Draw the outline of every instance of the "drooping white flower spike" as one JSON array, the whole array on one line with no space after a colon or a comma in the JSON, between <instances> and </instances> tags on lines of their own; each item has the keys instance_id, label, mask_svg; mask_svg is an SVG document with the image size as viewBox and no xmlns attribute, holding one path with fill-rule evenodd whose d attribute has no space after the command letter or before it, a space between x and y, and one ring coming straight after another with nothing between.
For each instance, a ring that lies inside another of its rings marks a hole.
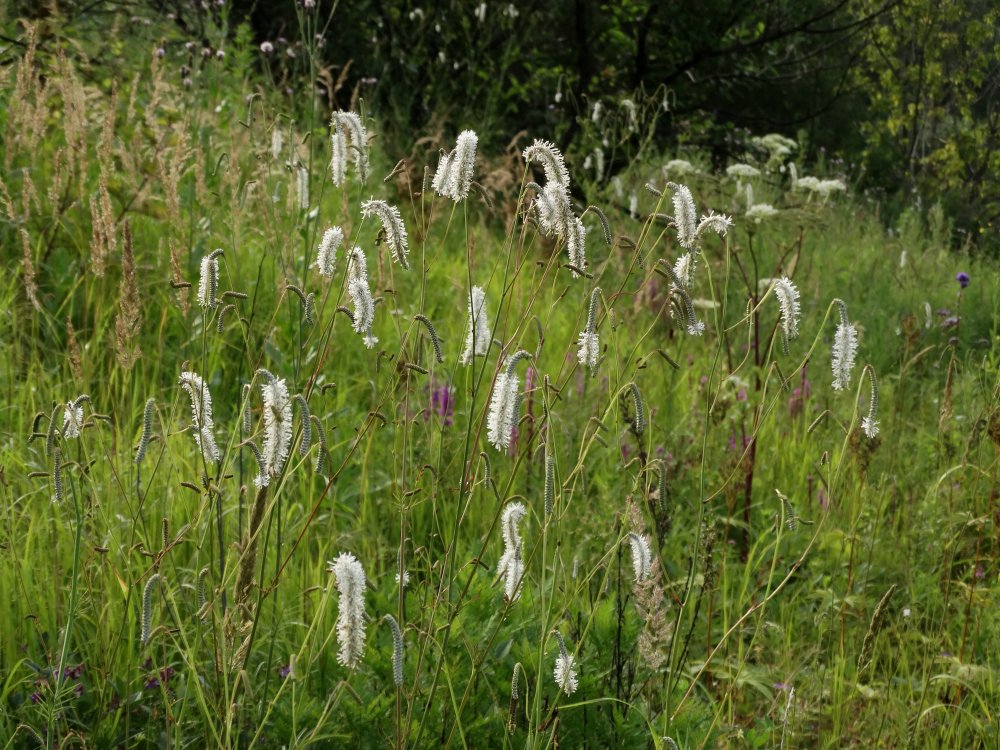
<instances>
[{"instance_id":1,"label":"drooping white flower spike","mask_svg":"<svg viewBox=\"0 0 1000 750\"><path fill-rule=\"evenodd\" d=\"M364 651L365 635L365 618L364 597L366 577L360 562L350 552L344 552L328 563L328 571L334 575L338 589L338 603L339 611L336 625L338 643L340 647L337 658L339 663L349 668L355 668L360 662Z\"/></svg>"},{"instance_id":2,"label":"drooping white flower spike","mask_svg":"<svg viewBox=\"0 0 1000 750\"><path fill-rule=\"evenodd\" d=\"M556 660L553 674L556 684L567 696L571 696L578 688L578 683L574 656L568 653L565 642L561 633L555 629L554 634L557 639L559 650Z\"/></svg>"},{"instance_id":3,"label":"drooping white flower spike","mask_svg":"<svg viewBox=\"0 0 1000 750\"><path fill-rule=\"evenodd\" d=\"M195 429L195 439L207 463L214 463L220 460L220 452L214 437L214 425L212 413L212 400L207 385L199 375L190 371L181 372L179 383L189 395L191 401L192 415L192 422Z\"/></svg>"},{"instance_id":4,"label":"drooping white flower spike","mask_svg":"<svg viewBox=\"0 0 1000 750\"><path fill-rule=\"evenodd\" d=\"M336 252L344 239L343 230L338 226L332 226L325 230L318 247L316 262L316 266L320 274L328 278L333 276L336 258Z\"/></svg>"},{"instance_id":5,"label":"drooping white flower spike","mask_svg":"<svg viewBox=\"0 0 1000 750\"><path fill-rule=\"evenodd\" d=\"M848 389L858 346L858 334L854 325L850 323L848 319L846 305L842 300L836 299L840 316L840 321L836 329L832 353L833 388L838 391Z\"/></svg>"},{"instance_id":6,"label":"drooping white flower spike","mask_svg":"<svg viewBox=\"0 0 1000 750\"><path fill-rule=\"evenodd\" d=\"M868 438L873 440L879 433L879 423L877 418L878 402L878 385L874 370L870 365L866 365L865 370L869 375L871 390L868 415L862 419L862 428Z\"/></svg>"},{"instance_id":7,"label":"drooping white flower spike","mask_svg":"<svg viewBox=\"0 0 1000 750\"><path fill-rule=\"evenodd\" d=\"M782 331L782 340L783 350L788 354L788 342L798 336L798 322L800 314L799 292L791 280L786 275L774 282L774 291L779 303L780 311L780 323Z\"/></svg>"},{"instance_id":8,"label":"drooping white flower spike","mask_svg":"<svg viewBox=\"0 0 1000 750\"><path fill-rule=\"evenodd\" d=\"M285 380L276 378L270 373L262 369L256 373L261 379L260 385L263 403L264 438L262 456L262 474L254 481L258 488L268 485L270 478L279 475L288 457L292 440L292 402Z\"/></svg>"},{"instance_id":9,"label":"drooping white flower spike","mask_svg":"<svg viewBox=\"0 0 1000 750\"><path fill-rule=\"evenodd\" d=\"M471 130L464 130L458 137L455 148L448 154L442 156L432 182L432 187L438 194L458 202L467 198L474 173L478 139L477 134Z\"/></svg>"},{"instance_id":10,"label":"drooping white flower spike","mask_svg":"<svg viewBox=\"0 0 1000 750\"><path fill-rule=\"evenodd\" d=\"M505 507L501 517L501 528L504 545L504 551L498 564L497 575L504 579L505 597L510 603L519 599L524 569L522 541L517 527L527 514L525 506L520 502L512 502Z\"/></svg>"},{"instance_id":11,"label":"drooping white flower spike","mask_svg":"<svg viewBox=\"0 0 1000 750\"><path fill-rule=\"evenodd\" d=\"M217 295L219 279L219 267L218 258L225 252L221 249L217 249L201 259L198 295L198 303L202 308L209 309L215 308L218 304Z\"/></svg>"},{"instance_id":12,"label":"drooping white flower spike","mask_svg":"<svg viewBox=\"0 0 1000 750\"><path fill-rule=\"evenodd\" d=\"M359 116L353 112L338 111L333 114L331 121L331 160L330 167L333 183L337 186L344 184L349 150L362 184L367 181L368 171L368 140L365 128Z\"/></svg>"},{"instance_id":13,"label":"drooping white flower spike","mask_svg":"<svg viewBox=\"0 0 1000 750\"><path fill-rule=\"evenodd\" d=\"M580 332L578 340L578 351L577 356L579 363L590 368L592 373L595 374L600 350L599 339L596 328L597 307L601 292L600 287L595 287L591 294L585 331Z\"/></svg>"},{"instance_id":14,"label":"drooping white flower spike","mask_svg":"<svg viewBox=\"0 0 1000 750\"><path fill-rule=\"evenodd\" d=\"M526 351L520 350L506 360L496 378L491 399L487 423L488 431L488 440L498 451L508 451L513 433L513 429L518 419L522 395L520 389L520 383L514 368L520 360L532 356Z\"/></svg>"},{"instance_id":15,"label":"drooping white flower spike","mask_svg":"<svg viewBox=\"0 0 1000 750\"><path fill-rule=\"evenodd\" d=\"M485 292L480 286L474 286L471 291L469 303L469 317L467 334L465 342L465 346L459 362L464 365L470 364L475 356L484 356L488 354L491 343L491 334L485 308Z\"/></svg>"},{"instance_id":16,"label":"drooping white flower spike","mask_svg":"<svg viewBox=\"0 0 1000 750\"><path fill-rule=\"evenodd\" d=\"M366 258L359 247L355 246L349 254L348 271L348 293L354 305L353 320L353 327L354 331L364 336L364 343L367 348L373 348L379 340L371 334L371 330L374 320L374 314L375 306L369 285Z\"/></svg>"},{"instance_id":17,"label":"drooping white flower spike","mask_svg":"<svg viewBox=\"0 0 1000 750\"><path fill-rule=\"evenodd\" d=\"M547 183L556 183L568 190L570 176L562 154L554 144L543 140L535 140L533 144L524 150L523 157L527 162L540 164L543 169Z\"/></svg>"},{"instance_id":18,"label":"drooping white flower spike","mask_svg":"<svg viewBox=\"0 0 1000 750\"><path fill-rule=\"evenodd\" d=\"M399 209L381 200L371 199L361 204L362 214L365 218L375 215L380 221L385 232L386 241L393 259L405 270L409 270L408 255L408 236Z\"/></svg>"},{"instance_id":19,"label":"drooping white flower spike","mask_svg":"<svg viewBox=\"0 0 1000 750\"><path fill-rule=\"evenodd\" d=\"M91 401L89 395L81 395L77 399L67 402L64 409L62 433L63 438L70 439L79 437L84 424L83 411L83 403Z\"/></svg>"},{"instance_id":20,"label":"drooping white flower spike","mask_svg":"<svg viewBox=\"0 0 1000 750\"><path fill-rule=\"evenodd\" d=\"M634 532L630 532L628 538L631 550L633 569L636 583L640 583L650 576L652 562L652 553L648 539L645 535L641 535Z\"/></svg>"}]
</instances>

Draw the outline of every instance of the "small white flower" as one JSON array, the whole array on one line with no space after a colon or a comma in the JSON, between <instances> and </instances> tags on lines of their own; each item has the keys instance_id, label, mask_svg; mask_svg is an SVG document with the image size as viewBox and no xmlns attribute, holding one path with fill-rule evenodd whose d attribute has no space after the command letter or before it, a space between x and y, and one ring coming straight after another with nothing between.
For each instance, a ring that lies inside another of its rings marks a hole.
<instances>
[{"instance_id":1,"label":"small white flower","mask_svg":"<svg viewBox=\"0 0 1000 750\"><path fill-rule=\"evenodd\" d=\"M698 170L687 160L679 159L674 159L667 162L663 167L663 172L665 176L674 175L684 175L697 173Z\"/></svg>"},{"instance_id":2,"label":"small white flower","mask_svg":"<svg viewBox=\"0 0 1000 750\"><path fill-rule=\"evenodd\" d=\"M362 183L367 180L368 164L368 140L365 128L359 116L353 112L338 111L333 114L331 121L331 160L330 167L333 183L338 186L342 185L345 179L349 151ZM350 137L350 149L347 143Z\"/></svg>"},{"instance_id":3,"label":"small white flower","mask_svg":"<svg viewBox=\"0 0 1000 750\"><path fill-rule=\"evenodd\" d=\"M878 420L869 416L865 416L862 421L862 428L864 432L869 439L874 439L879 433L879 425Z\"/></svg>"},{"instance_id":4,"label":"small white flower","mask_svg":"<svg viewBox=\"0 0 1000 750\"><path fill-rule=\"evenodd\" d=\"M316 266L320 274L329 278L333 276L336 257L336 251L345 238L342 229L337 226L333 226L326 229L319 244L317 253Z\"/></svg>"},{"instance_id":5,"label":"small white flower","mask_svg":"<svg viewBox=\"0 0 1000 750\"><path fill-rule=\"evenodd\" d=\"M367 267L365 256L359 247L355 246L349 254L348 271L348 293L354 305L353 318L353 328L355 332L363 335L365 346L372 349L379 340L371 334L371 330L374 320L375 307L368 280Z\"/></svg>"},{"instance_id":6,"label":"small white flower","mask_svg":"<svg viewBox=\"0 0 1000 750\"><path fill-rule=\"evenodd\" d=\"M339 663L349 668L357 667L364 652L365 632L365 621L364 596L366 581L365 573L359 561L348 551L328 563L328 570L335 576L338 589L338 601L337 638L340 648L337 658Z\"/></svg>"}]
</instances>

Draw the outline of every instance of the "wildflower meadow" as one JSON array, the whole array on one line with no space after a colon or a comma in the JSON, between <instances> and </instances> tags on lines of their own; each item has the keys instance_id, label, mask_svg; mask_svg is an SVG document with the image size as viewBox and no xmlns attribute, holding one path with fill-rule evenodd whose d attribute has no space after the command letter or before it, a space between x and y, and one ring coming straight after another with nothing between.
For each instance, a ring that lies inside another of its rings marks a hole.
<instances>
[{"instance_id":1,"label":"wildflower meadow","mask_svg":"<svg viewBox=\"0 0 1000 750\"><path fill-rule=\"evenodd\" d=\"M0 604L0 748L989 748L1000 744L1000 282L996 257L958 230L946 201L893 203L846 160L807 146L805 133L744 133L728 154L664 135L665 88L563 101L566 75L551 76L553 104L527 128L504 130L500 99L483 97L481 117L443 106L423 133L368 90L381 84L326 60L325 47L354 16L335 3L287 0L281 34L263 36L225 3L114 3L0 11L0 249ZM469 24L505 28L531 18L527 3L451 8ZM390 2L399 23L431 24L415 4ZM452 60L423 58L429 87Z\"/></svg>"}]
</instances>

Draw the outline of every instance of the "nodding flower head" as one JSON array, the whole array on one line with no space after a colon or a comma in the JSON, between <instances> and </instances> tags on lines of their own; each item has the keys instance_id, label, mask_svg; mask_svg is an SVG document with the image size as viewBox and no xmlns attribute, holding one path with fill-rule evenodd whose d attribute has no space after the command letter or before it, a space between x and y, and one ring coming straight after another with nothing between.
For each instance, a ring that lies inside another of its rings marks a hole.
<instances>
[{"instance_id":1,"label":"nodding flower head","mask_svg":"<svg viewBox=\"0 0 1000 750\"><path fill-rule=\"evenodd\" d=\"M338 643L340 647L337 658L339 663L349 668L354 668L360 663L364 648L365 636L365 620L364 597L366 578L360 562L348 551L328 563L328 569L335 577L339 595L338 600L339 611L336 625Z\"/></svg>"},{"instance_id":2,"label":"nodding flower head","mask_svg":"<svg viewBox=\"0 0 1000 750\"><path fill-rule=\"evenodd\" d=\"M470 364L475 356L484 356L488 354L491 343L491 334L485 308L485 292L480 286L474 286L471 291L469 302L469 317L467 333L465 344L460 360L461 364L466 365Z\"/></svg>"},{"instance_id":3,"label":"nodding flower head","mask_svg":"<svg viewBox=\"0 0 1000 750\"><path fill-rule=\"evenodd\" d=\"M336 251L343 241L344 237L343 230L337 226L330 226L324 233L318 247L316 262L316 266L320 274L328 278L333 276L336 257Z\"/></svg>"},{"instance_id":4,"label":"nodding flower head","mask_svg":"<svg viewBox=\"0 0 1000 750\"><path fill-rule=\"evenodd\" d=\"M798 320L800 315L799 292L791 280L787 277L782 277L775 282L774 290L780 306L781 325L784 343L798 336Z\"/></svg>"},{"instance_id":5,"label":"nodding flower head","mask_svg":"<svg viewBox=\"0 0 1000 750\"><path fill-rule=\"evenodd\" d=\"M505 507L501 519L501 527L504 544L504 551L498 564L497 574L504 579L505 595L508 601L512 602L519 599L524 569L522 542L519 533L518 526L528 512L522 502L512 502Z\"/></svg>"},{"instance_id":6,"label":"nodding flower head","mask_svg":"<svg viewBox=\"0 0 1000 750\"><path fill-rule=\"evenodd\" d=\"M364 217L376 216L380 221L385 232L386 241L393 259L405 269L409 269L408 256L408 236L399 209L381 200L371 199L361 204L362 213Z\"/></svg>"},{"instance_id":7,"label":"nodding flower head","mask_svg":"<svg viewBox=\"0 0 1000 750\"><path fill-rule=\"evenodd\" d=\"M553 673L556 684L567 696L571 696L578 688L578 683L574 656L568 653L564 639L559 631L554 631L559 647L559 652L557 656Z\"/></svg>"},{"instance_id":8,"label":"nodding flower head","mask_svg":"<svg viewBox=\"0 0 1000 750\"><path fill-rule=\"evenodd\" d=\"M345 179L349 150L361 181L366 182L368 173L368 140L365 128L359 116L353 112L338 111L333 114L331 121L331 160L330 167L333 183L338 186L342 185Z\"/></svg>"},{"instance_id":9,"label":"nodding flower head","mask_svg":"<svg viewBox=\"0 0 1000 750\"><path fill-rule=\"evenodd\" d=\"M536 140L533 144L524 150L523 157L528 163L538 163L542 166L547 183L556 183L568 189L570 178L563 156L559 150L554 144L543 140Z\"/></svg>"},{"instance_id":10,"label":"nodding flower head","mask_svg":"<svg viewBox=\"0 0 1000 750\"><path fill-rule=\"evenodd\" d=\"M192 422L195 429L195 440L202 452L206 462L211 463L217 462L220 458L220 452L213 434L214 424L212 414L212 399L207 385L199 375L193 372L187 371L181 373L179 383L190 396L192 411Z\"/></svg>"},{"instance_id":11,"label":"nodding flower head","mask_svg":"<svg viewBox=\"0 0 1000 750\"><path fill-rule=\"evenodd\" d=\"M514 368L520 359L530 356L527 352L520 351L506 359L496 377L491 398L487 424L489 441L497 450L505 451L509 449L520 410L521 398L520 383Z\"/></svg>"},{"instance_id":12,"label":"nodding flower head","mask_svg":"<svg viewBox=\"0 0 1000 750\"><path fill-rule=\"evenodd\" d=\"M83 426L83 409L81 399L67 402L65 407L63 419L62 436L65 438L78 438Z\"/></svg>"},{"instance_id":13,"label":"nodding flower head","mask_svg":"<svg viewBox=\"0 0 1000 750\"><path fill-rule=\"evenodd\" d=\"M348 293L354 305L353 322L353 329L364 336L364 343L367 348L372 348L379 340L371 334L371 330L374 320L375 303L371 293L368 279L366 259L361 249L356 246L349 253L348 274Z\"/></svg>"},{"instance_id":14,"label":"nodding flower head","mask_svg":"<svg viewBox=\"0 0 1000 750\"><path fill-rule=\"evenodd\" d=\"M649 577L652 564L652 554L648 538L644 535L640 535L634 532L630 532L628 538L631 549L633 569L636 583L640 583Z\"/></svg>"},{"instance_id":15,"label":"nodding flower head","mask_svg":"<svg viewBox=\"0 0 1000 750\"><path fill-rule=\"evenodd\" d=\"M843 390L849 387L852 372L855 362L855 358L858 346L858 334L854 325L850 323L847 317L846 305L842 301L837 300L840 311L840 321L836 329L832 353L833 386L834 390Z\"/></svg>"},{"instance_id":16,"label":"nodding flower head","mask_svg":"<svg viewBox=\"0 0 1000 750\"><path fill-rule=\"evenodd\" d=\"M440 195L450 198L456 202L465 199L468 195L474 173L478 139L476 133L471 130L465 130L458 137L455 148L448 154L441 157L432 185L435 191Z\"/></svg>"},{"instance_id":17,"label":"nodding flower head","mask_svg":"<svg viewBox=\"0 0 1000 750\"><path fill-rule=\"evenodd\" d=\"M265 378L260 382L263 404L264 437L262 457L263 462L262 475L255 480L258 487L267 486L271 477L279 475L289 454L292 440L292 403L285 379Z\"/></svg>"},{"instance_id":18,"label":"nodding flower head","mask_svg":"<svg viewBox=\"0 0 1000 750\"><path fill-rule=\"evenodd\" d=\"M676 226L678 243L683 247L690 249L696 245L698 224L696 210L692 194L686 185L673 185L675 191L672 200L675 214L674 221Z\"/></svg>"},{"instance_id":19,"label":"nodding flower head","mask_svg":"<svg viewBox=\"0 0 1000 750\"><path fill-rule=\"evenodd\" d=\"M219 279L219 264L217 258L224 252L219 248L201 259L198 295L198 303L202 308L211 309L218 305L217 294Z\"/></svg>"},{"instance_id":20,"label":"nodding flower head","mask_svg":"<svg viewBox=\"0 0 1000 750\"><path fill-rule=\"evenodd\" d=\"M545 236L552 237L567 238L573 229L571 225L574 219L570 205L568 192L565 187L556 182L549 182L538 194L534 203L534 207L541 231Z\"/></svg>"},{"instance_id":21,"label":"nodding flower head","mask_svg":"<svg viewBox=\"0 0 1000 750\"><path fill-rule=\"evenodd\" d=\"M971 279L967 273L963 272L956 273L955 279L959 284L961 289L964 289L970 285Z\"/></svg>"}]
</instances>

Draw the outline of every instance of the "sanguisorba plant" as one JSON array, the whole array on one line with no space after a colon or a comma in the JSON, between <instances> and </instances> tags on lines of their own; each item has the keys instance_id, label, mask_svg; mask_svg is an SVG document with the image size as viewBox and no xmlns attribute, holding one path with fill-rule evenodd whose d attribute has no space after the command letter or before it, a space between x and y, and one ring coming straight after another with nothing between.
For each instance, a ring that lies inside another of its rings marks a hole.
<instances>
[{"instance_id":1,"label":"sanguisorba plant","mask_svg":"<svg viewBox=\"0 0 1000 750\"><path fill-rule=\"evenodd\" d=\"M724 656L739 674L767 613L815 542L826 516L789 543L795 509L750 511L775 487L761 488L753 473L795 375L826 346L830 314L839 312L831 358L835 390L849 389L859 338L842 301L807 306L784 254L767 247L764 228L700 208L685 184L650 185L648 212L613 231L605 211L576 206L569 169L556 145L539 139L526 146L516 204L504 226L477 206L477 134L466 129L421 186L404 180L392 195L373 176L380 161L364 112L334 111L327 139L302 137L314 126L275 116L255 95L244 112L232 113L227 152L153 152L164 164L166 261L138 247L162 230L153 219L133 221L136 262L172 278L172 290L144 289L143 321L161 321L137 366L145 377L125 382L103 362L74 378L115 383L104 395L67 400L35 419L37 479L45 483L56 569L71 559L71 596L47 621L48 677L17 718L57 739L89 723L98 742L127 742L137 732L162 732L170 745L200 737L220 747L386 740L398 747L582 744L663 743L669 735L715 732L723 713L695 706L698 689L714 690L724 706L738 680L721 687L713 666ZM105 317L103 272L119 229L99 190L90 200L100 244L66 262L92 265L73 301L91 321ZM843 445L831 447L823 482L835 498L858 425L871 440L878 434L876 378L868 366L869 413L860 421L858 403L833 402L831 413L845 425ZM734 382L752 382L736 465L713 467L709 441ZM74 659L107 676L86 710L74 708L66 668ZM719 583L720 533L760 578ZM43 249L44 235L26 245L22 274L31 301ZM130 137L140 127L111 100L106 115L109 130ZM669 499L670 472L687 472L692 497ZM623 304L661 282L663 291L652 310ZM187 139L199 124L198 93L172 92L192 110ZM689 380L698 422L677 412ZM171 172L170 159L190 159L194 175ZM19 74L30 88L35 73L29 56ZM111 172L109 154L98 154L102 177ZM741 517L731 499L737 489L745 498ZM687 450L688 462L672 462L669 451ZM749 239L737 248L733 235L743 227ZM61 526L73 502L74 529Z\"/></svg>"}]
</instances>

